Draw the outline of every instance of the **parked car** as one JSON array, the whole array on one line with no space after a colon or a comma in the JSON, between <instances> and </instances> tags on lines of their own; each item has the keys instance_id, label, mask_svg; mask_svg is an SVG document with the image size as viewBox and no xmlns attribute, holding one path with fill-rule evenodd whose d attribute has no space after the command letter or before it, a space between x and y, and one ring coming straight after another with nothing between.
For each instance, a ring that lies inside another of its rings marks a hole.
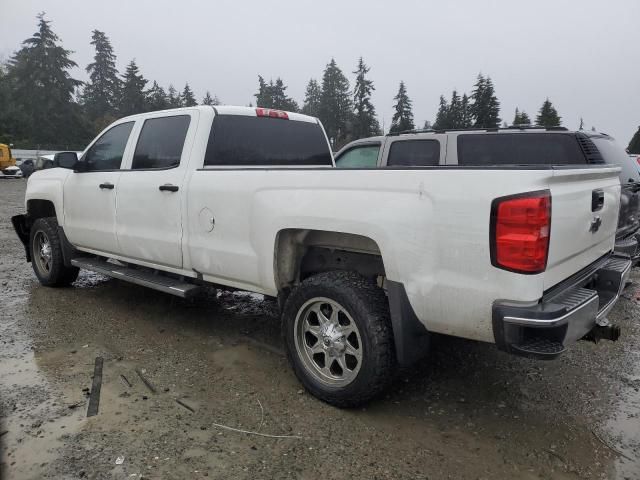
<instances>
[{"instance_id":1,"label":"parked car","mask_svg":"<svg viewBox=\"0 0 640 480\"><path fill-rule=\"evenodd\" d=\"M555 358L582 337L617 339L619 330L605 320L630 275L631 260L613 255L620 194L618 171L590 153L593 141L574 132L463 132L384 138L383 157L388 169L337 170L321 122L305 115L261 108L222 106L199 106L137 115L120 119L97 136L79 160L74 152L56 154L56 167L32 176L25 195L26 212L11 219L36 276L44 286L70 285L83 268L182 297L193 296L206 285L247 290L278 298L282 311L282 330L287 355L299 380L317 397L336 406L358 406L381 392L390 382L396 364L407 365L427 353L432 332L493 343L506 352L541 359ZM513 149L524 155L522 165L514 165Z\"/></svg>"},{"instance_id":2,"label":"parked car","mask_svg":"<svg viewBox=\"0 0 640 480\"><path fill-rule=\"evenodd\" d=\"M50 154L45 155L39 155L36 159L28 158L21 161L18 165L24 177L27 178L32 175L35 171L42 170L54 167L54 155Z\"/></svg>"},{"instance_id":3,"label":"parked car","mask_svg":"<svg viewBox=\"0 0 640 480\"><path fill-rule=\"evenodd\" d=\"M18 162L17 165L20 169L24 177L27 178L35 171L35 167L34 160L32 159L25 159Z\"/></svg>"},{"instance_id":4,"label":"parked car","mask_svg":"<svg viewBox=\"0 0 640 480\"><path fill-rule=\"evenodd\" d=\"M606 163L622 167L619 176L621 184L621 197L619 218L616 236L615 251L621 254L628 255L636 266L640 260L640 174L637 161L626 153L623 147L616 142L611 136L602 133L588 132L587 134L593 141Z\"/></svg>"},{"instance_id":5,"label":"parked car","mask_svg":"<svg viewBox=\"0 0 640 480\"><path fill-rule=\"evenodd\" d=\"M4 168L0 171L2 175L0 175L0 178L22 178L23 174L20 168L16 166L10 166Z\"/></svg>"},{"instance_id":6,"label":"parked car","mask_svg":"<svg viewBox=\"0 0 640 480\"><path fill-rule=\"evenodd\" d=\"M574 136L583 150L595 146L592 152L587 151L592 161L602 162L622 167L619 176L622 185L618 227L616 234L615 251L619 254L630 257L636 265L640 262L640 164L635 156L629 156L613 138L605 134L588 131L582 131L573 133L561 128L543 129L536 127L512 127L499 130L504 133L525 132L538 132L538 134L557 135L564 131L564 134ZM419 143L421 139L437 138L439 132L431 131L418 131L411 133L407 132L403 134L371 137L357 140L346 145L334 156L337 168L381 168L393 165L411 167L433 165L434 161L440 154L436 148L427 148L428 143ZM517 141L509 153L514 155L513 163L532 162L538 164L546 158L553 160L544 149L552 149L551 145L542 145L523 147L528 149L528 153L515 151ZM504 146L496 146L495 155L501 162L507 151L497 151ZM490 158L482 163L488 166L493 165ZM446 148L456 148L453 144ZM478 152L486 156L488 152ZM542 139L553 137L538 137ZM534 159L535 154L540 158ZM517 139L522 137L511 137Z\"/></svg>"}]
</instances>

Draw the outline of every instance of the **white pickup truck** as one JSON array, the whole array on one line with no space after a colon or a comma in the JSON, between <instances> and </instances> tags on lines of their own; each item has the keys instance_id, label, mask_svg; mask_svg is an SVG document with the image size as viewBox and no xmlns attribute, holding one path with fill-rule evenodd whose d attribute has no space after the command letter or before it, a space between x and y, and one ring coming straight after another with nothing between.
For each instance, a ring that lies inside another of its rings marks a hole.
<instances>
[{"instance_id":1,"label":"white pickup truck","mask_svg":"<svg viewBox=\"0 0 640 480\"><path fill-rule=\"evenodd\" d=\"M203 106L136 115L118 120L101 133L78 158L73 151L56 155L57 168L37 172L28 179L24 214L11 219L41 284L49 286L70 285L81 267L186 298L208 285L252 291L279 298L282 309L282 330L288 356L301 383L316 396L337 406L359 405L380 392L389 383L396 364L407 365L427 352L431 332L494 343L507 352L539 358L555 358L580 337L616 339L619 331L605 320L626 282L631 261L613 255L620 191L618 168L590 162L589 142L574 132L553 132L554 164L518 165L518 159L503 160L521 147L536 153L536 133L493 131L456 132L415 139L429 142L430 165L411 167L412 150L398 151L408 160L385 168L336 169L324 130L317 119L295 113L248 107ZM499 146L503 158L488 166L486 143Z\"/></svg>"}]
</instances>

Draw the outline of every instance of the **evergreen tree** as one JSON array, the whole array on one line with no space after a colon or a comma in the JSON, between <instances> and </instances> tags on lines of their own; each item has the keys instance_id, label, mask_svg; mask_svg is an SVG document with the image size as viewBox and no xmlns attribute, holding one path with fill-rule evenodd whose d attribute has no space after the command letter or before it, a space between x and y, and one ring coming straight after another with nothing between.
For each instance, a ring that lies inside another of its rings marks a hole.
<instances>
[{"instance_id":1,"label":"evergreen tree","mask_svg":"<svg viewBox=\"0 0 640 480\"><path fill-rule=\"evenodd\" d=\"M180 95L171 83L168 88L167 95L167 102L169 108L178 108L183 106L182 103L181 97Z\"/></svg>"},{"instance_id":2,"label":"evergreen tree","mask_svg":"<svg viewBox=\"0 0 640 480\"><path fill-rule=\"evenodd\" d=\"M474 102L471 106L471 110L474 120L474 127L483 128L496 128L500 126L501 121L499 114L500 104L495 94L493 83L490 77L484 77L479 73L471 98Z\"/></svg>"},{"instance_id":3,"label":"evergreen tree","mask_svg":"<svg viewBox=\"0 0 640 480\"><path fill-rule=\"evenodd\" d=\"M394 107L395 112L392 119L392 124L390 129L390 133L393 133L415 129L414 125L412 109L412 103L408 96L404 82L401 80L398 93L393 99L397 101Z\"/></svg>"},{"instance_id":4,"label":"evergreen tree","mask_svg":"<svg viewBox=\"0 0 640 480\"><path fill-rule=\"evenodd\" d=\"M561 126L561 117L559 116L557 111L548 98L547 98L543 104L536 118L536 124L542 126L546 127L550 127Z\"/></svg>"},{"instance_id":5,"label":"evergreen tree","mask_svg":"<svg viewBox=\"0 0 640 480\"><path fill-rule=\"evenodd\" d=\"M15 128L15 112L13 112L14 107L11 96L11 91L8 73L7 70L8 68L6 64L0 62L0 143L10 144L14 142Z\"/></svg>"},{"instance_id":6,"label":"evergreen tree","mask_svg":"<svg viewBox=\"0 0 640 480\"><path fill-rule=\"evenodd\" d=\"M459 128L471 128L473 124L473 116L471 106L469 103L469 98L466 93L464 93L461 102L461 124Z\"/></svg>"},{"instance_id":7,"label":"evergreen tree","mask_svg":"<svg viewBox=\"0 0 640 480\"><path fill-rule=\"evenodd\" d=\"M448 121L449 123L448 128L457 129L462 128L463 118L463 114L461 100L456 90L452 91L452 97L449 106Z\"/></svg>"},{"instance_id":8,"label":"evergreen tree","mask_svg":"<svg viewBox=\"0 0 640 480\"><path fill-rule=\"evenodd\" d=\"M120 115L125 116L140 113L146 111L146 96L144 91L147 81L140 72L134 59L128 65L123 76L122 89L120 104Z\"/></svg>"},{"instance_id":9,"label":"evergreen tree","mask_svg":"<svg viewBox=\"0 0 640 480\"><path fill-rule=\"evenodd\" d=\"M514 116L514 120L512 121L512 125L520 125L521 122L521 118L520 113L518 108L516 107Z\"/></svg>"},{"instance_id":10,"label":"evergreen tree","mask_svg":"<svg viewBox=\"0 0 640 480\"><path fill-rule=\"evenodd\" d=\"M152 111L163 110L169 108L169 104L167 98L167 96L163 88L159 86L157 82L154 80L152 87L147 91L146 96L147 110Z\"/></svg>"},{"instance_id":11,"label":"evergreen tree","mask_svg":"<svg viewBox=\"0 0 640 480\"><path fill-rule=\"evenodd\" d=\"M315 79L311 79L307 85L305 94L305 98L304 103L302 109L302 113L315 117L318 117L320 114L320 107L322 95L322 91L319 84Z\"/></svg>"},{"instance_id":12,"label":"evergreen tree","mask_svg":"<svg viewBox=\"0 0 640 480\"><path fill-rule=\"evenodd\" d=\"M105 116L107 122L115 117L119 99L120 81L115 63L116 57L108 37L102 32L98 30L93 30L91 43L95 48L94 61L87 66L86 70L89 75L90 81L84 88L82 99L85 112L90 120L105 123Z\"/></svg>"},{"instance_id":13,"label":"evergreen tree","mask_svg":"<svg viewBox=\"0 0 640 480\"><path fill-rule=\"evenodd\" d=\"M433 129L433 127L430 121L428 120L427 119L424 123L423 129L425 130L429 130Z\"/></svg>"},{"instance_id":14,"label":"evergreen tree","mask_svg":"<svg viewBox=\"0 0 640 480\"><path fill-rule=\"evenodd\" d=\"M349 82L335 62L333 57L330 62L326 67L323 75L319 117L322 122L333 147L338 148L348 141L350 137L349 127L352 115L352 106Z\"/></svg>"},{"instance_id":15,"label":"evergreen tree","mask_svg":"<svg viewBox=\"0 0 640 480\"><path fill-rule=\"evenodd\" d=\"M372 81L366 78L366 74L371 70L364 62L362 57L360 57L357 70L353 72L356 76L356 80L354 88L354 113L352 134L354 139L363 138L379 134L380 130L380 126L376 118L375 108L371 102L371 93L375 88Z\"/></svg>"},{"instance_id":16,"label":"evergreen tree","mask_svg":"<svg viewBox=\"0 0 640 480\"><path fill-rule=\"evenodd\" d=\"M627 151L632 154L640 154L640 127L639 125L638 129L632 138L628 146Z\"/></svg>"},{"instance_id":17,"label":"evergreen tree","mask_svg":"<svg viewBox=\"0 0 640 480\"><path fill-rule=\"evenodd\" d=\"M294 100L287 96L285 90L287 89L282 79L278 77L275 83L271 79L268 84L265 82L263 77L259 75L259 86L258 93L255 94L257 101L257 107L271 108L296 112L298 111L298 105Z\"/></svg>"},{"instance_id":18,"label":"evergreen tree","mask_svg":"<svg viewBox=\"0 0 640 480\"><path fill-rule=\"evenodd\" d=\"M24 41L21 48L10 58L7 73L4 77L12 105L11 110L14 115L11 121L15 139L34 146L73 144L75 146L82 145L90 135L81 119L79 106L74 102L74 95L81 82L71 77L69 70L77 65L70 57L71 51L64 49L59 42L59 37L53 32L43 13L38 16L38 29L33 36ZM0 109L5 110L4 104Z\"/></svg>"},{"instance_id":19,"label":"evergreen tree","mask_svg":"<svg viewBox=\"0 0 640 480\"><path fill-rule=\"evenodd\" d=\"M259 75L258 78L259 82L259 86L258 91L254 96L256 97L256 106L264 108L273 108L272 89L269 84L265 82L263 77Z\"/></svg>"},{"instance_id":20,"label":"evergreen tree","mask_svg":"<svg viewBox=\"0 0 640 480\"><path fill-rule=\"evenodd\" d=\"M512 123L513 126L515 126L530 125L531 123L530 119L527 113L523 111L521 113L517 107L515 111L514 119Z\"/></svg>"},{"instance_id":21,"label":"evergreen tree","mask_svg":"<svg viewBox=\"0 0 640 480\"><path fill-rule=\"evenodd\" d=\"M436 130L441 130L445 129L450 128L449 115L449 106L444 96L442 94L440 97L440 102L438 110L435 121L433 127Z\"/></svg>"},{"instance_id":22,"label":"evergreen tree","mask_svg":"<svg viewBox=\"0 0 640 480\"><path fill-rule=\"evenodd\" d=\"M204 105L210 105L214 106L216 105L220 105L220 102L217 96L211 97L210 93L211 92L207 91L205 96L202 101L203 106Z\"/></svg>"},{"instance_id":23,"label":"evergreen tree","mask_svg":"<svg viewBox=\"0 0 640 480\"><path fill-rule=\"evenodd\" d=\"M197 105L197 102L193 93L188 83L186 83L180 98L181 98L181 102L182 106L187 107L192 107Z\"/></svg>"},{"instance_id":24,"label":"evergreen tree","mask_svg":"<svg viewBox=\"0 0 640 480\"><path fill-rule=\"evenodd\" d=\"M270 82L270 86L272 93L273 108L294 112L297 112L299 109L297 102L291 98L286 95L285 91L288 87L285 86L283 81L279 76L274 83Z\"/></svg>"}]
</instances>

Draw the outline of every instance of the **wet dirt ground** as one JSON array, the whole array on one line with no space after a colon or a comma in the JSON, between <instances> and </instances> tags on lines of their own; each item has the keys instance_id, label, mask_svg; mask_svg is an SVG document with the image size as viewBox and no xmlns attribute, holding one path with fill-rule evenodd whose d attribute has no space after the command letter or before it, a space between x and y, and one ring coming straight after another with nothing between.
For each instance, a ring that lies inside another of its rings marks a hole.
<instances>
[{"instance_id":1,"label":"wet dirt ground","mask_svg":"<svg viewBox=\"0 0 640 480\"><path fill-rule=\"evenodd\" d=\"M579 343L558 361L542 362L508 356L491 345L438 336L428 357L412 368L401 371L387 395L358 410L340 410L322 403L303 391L283 355L276 302L243 292L211 292L193 301L185 301L133 285L83 272L72 288L56 289L40 287L24 258L22 248L10 225L10 216L22 212L25 181L0 181L0 471L2 478L25 479L217 478L383 479L525 479L640 478L640 288L632 284L609 318L624 329L621 342ZM88 398L96 356L105 359L98 415L87 418ZM229 430L222 426L282 437L276 438Z\"/></svg>"}]
</instances>

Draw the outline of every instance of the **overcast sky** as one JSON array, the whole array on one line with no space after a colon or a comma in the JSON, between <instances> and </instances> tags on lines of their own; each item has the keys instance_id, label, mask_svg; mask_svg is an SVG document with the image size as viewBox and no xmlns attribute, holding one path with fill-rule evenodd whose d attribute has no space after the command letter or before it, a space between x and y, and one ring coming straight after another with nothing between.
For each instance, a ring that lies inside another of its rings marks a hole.
<instances>
[{"instance_id":1,"label":"overcast sky","mask_svg":"<svg viewBox=\"0 0 640 480\"><path fill-rule=\"evenodd\" d=\"M358 58L363 55L376 87L374 102L379 116L388 129L399 82L404 79L411 99L417 127L434 120L440 94L449 97L454 87L460 92L470 92L478 72L492 76L501 105L501 117L511 123L516 106L533 117L547 96L556 106L565 126L576 129L582 116L587 129L593 126L618 138L625 147L640 124L640 0L513 1L509 0L424 1L328 0L247 1L85 0L0 0L0 58L7 59L36 28L36 14L45 10L53 28L80 67L73 75L86 80L84 69L95 53L89 44L92 29L102 30L112 39L120 71L134 57L145 77L166 87L172 82L180 91L187 80L200 100L207 89L227 104L245 105L255 100L258 73L267 78L283 77L289 95L302 104L305 86L310 78L321 79L323 69L333 56L352 83Z\"/></svg>"}]
</instances>

